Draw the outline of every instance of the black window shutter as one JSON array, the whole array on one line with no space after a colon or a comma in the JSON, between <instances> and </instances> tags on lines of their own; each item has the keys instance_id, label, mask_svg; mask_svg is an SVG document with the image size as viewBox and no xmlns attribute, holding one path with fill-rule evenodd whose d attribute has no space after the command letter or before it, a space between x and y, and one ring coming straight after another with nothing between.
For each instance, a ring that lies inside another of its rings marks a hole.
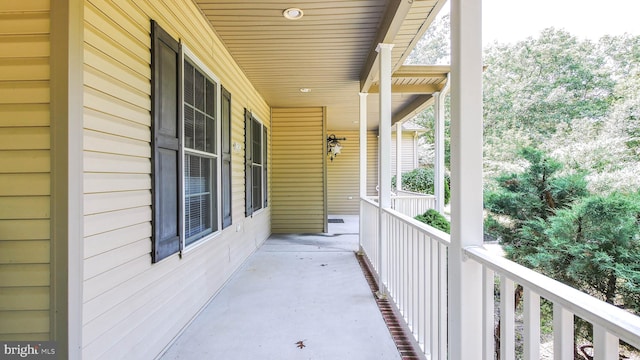
<instances>
[{"instance_id":1,"label":"black window shutter","mask_svg":"<svg viewBox=\"0 0 640 360\"><path fill-rule=\"evenodd\" d=\"M263 197L264 207L266 208L268 204L268 180L267 176L268 170L267 172L268 144L268 132L266 126L263 126L263 135L262 139L263 155L262 160L263 158L263 180L262 178L263 184Z\"/></svg>"},{"instance_id":2,"label":"black window shutter","mask_svg":"<svg viewBox=\"0 0 640 360\"><path fill-rule=\"evenodd\" d=\"M152 226L153 230L152 239L152 261L157 262L179 251L182 215L180 208L181 184L180 177L181 159L179 150L180 146L180 102L180 50L179 43L164 31L153 19L151 25L152 45L151 43L152 93L152 134L151 139L153 151L152 156L152 207L153 213Z\"/></svg>"},{"instance_id":3,"label":"black window shutter","mask_svg":"<svg viewBox=\"0 0 640 360\"><path fill-rule=\"evenodd\" d=\"M252 197L252 136L252 117L250 111L247 109L245 109L245 216L247 217L253 214Z\"/></svg>"},{"instance_id":4,"label":"black window shutter","mask_svg":"<svg viewBox=\"0 0 640 360\"><path fill-rule=\"evenodd\" d=\"M222 86L221 122L222 130L222 217L222 228L224 229L232 224L232 180L231 157L231 94Z\"/></svg>"}]
</instances>

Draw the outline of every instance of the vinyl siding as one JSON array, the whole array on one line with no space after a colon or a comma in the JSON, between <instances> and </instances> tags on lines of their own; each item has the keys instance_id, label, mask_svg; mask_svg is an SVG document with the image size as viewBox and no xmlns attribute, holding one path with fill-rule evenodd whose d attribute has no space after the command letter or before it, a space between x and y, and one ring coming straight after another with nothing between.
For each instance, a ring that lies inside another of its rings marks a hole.
<instances>
[{"instance_id":1,"label":"vinyl siding","mask_svg":"<svg viewBox=\"0 0 640 360\"><path fill-rule=\"evenodd\" d=\"M370 131L367 135L367 162L368 160L367 169L367 194L370 196L378 196L378 192L376 189L379 181L378 176L378 165L379 167L378 156L379 141L378 137L377 132Z\"/></svg>"},{"instance_id":2,"label":"vinyl siding","mask_svg":"<svg viewBox=\"0 0 640 360\"><path fill-rule=\"evenodd\" d=\"M25 0L21 1L3 1L0 5L0 341L23 340L48 340L50 336L50 187L50 89L49 0Z\"/></svg>"},{"instance_id":3,"label":"vinyl siding","mask_svg":"<svg viewBox=\"0 0 640 360\"><path fill-rule=\"evenodd\" d=\"M324 205L323 163L326 152L324 148L324 134L323 130L324 116L323 108L295 108L291 109L273 108L272 113L273 183L272 187L273 199L272 232L277 233L316 233L324 231L325 220Z\"/></svg>"},{"instance_id":4,"label":"vinyl siding","mask_svg":"<svg viewBox=\"0 0 640 360\"><path fill-rule=\"evenodd\" d=\"M151 264L151 202L150 31L150 19L154 19L175 38L181 40L219 79L232 96L232 143L242 144L244 140L243 125L243 108L250 108L266 126L270 127L270 110L233 60L194 4L187 0L169 0L165 1L139 0L116 2L105 0L86 0L85 5L84 56L84 245L83 332L83 356L92 359L131 359L154 358L165 347L220 288L230 276L270 234L271 207L262 210L250 218L244 218L244 196L243 149L234 150L232 154L233 225L185 252L182 257L174 255L156 264Z\"/></svg>"},{"instance_id":5,"label":"vinyl siding","mask_svg":"<svg viewBox=\"0 0 640 360\"><path fill-rule=\"evenodd\" d=\"M343 137L348 140L340 141L342 149L340 154L332 161L327 161L327 187L328 213L332 215L337 215L341 214L350 215L354 215L359 213L359 180L360 146L359 131L354 131L328 130L327 134L334 134L338 137Z\"/></svg>"},{"instance_id":6,"label":"vinyl siding","mask_svg":"<svg viewBox=\"0 0 640 360\"><path fill-rule=\"evenodd\" d=\"M417 153L416 140L414 137L414 132L403 132L402 137L402 164L402 173L407 172L412 170L417 167ZM396 175L396 134L394 131L392 134L391 169L392 175Z\"/></svg>"}]
</instances>

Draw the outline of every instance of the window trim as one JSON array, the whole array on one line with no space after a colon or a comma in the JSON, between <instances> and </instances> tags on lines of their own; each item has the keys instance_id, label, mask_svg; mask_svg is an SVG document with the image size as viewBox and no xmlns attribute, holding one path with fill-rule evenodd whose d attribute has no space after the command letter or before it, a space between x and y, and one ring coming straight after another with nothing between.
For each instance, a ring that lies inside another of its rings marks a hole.
<instances>
[{"instance_id":1,"label":"window trim","mask_svg":"<svg viewBox=\"0 0 640 360\"><path fill-rule=\"evenodd\" d=\"M222 220L221 207L222 203L221 158L221 88L222 88L220 79L209 69L187 45L181 42L180 68L181 78L180 85L180 115L181 113L180 128L181 139L180 146L180 154L182 161L180 172L182 185L182 191L180 195L181 203L180 205L182 217L181 226L180 251L181 255L185 254L216 237L222 232ZM216 177L215 181L216 191L215 207L217 211L217 216L213 217L217 224L216 230L189 244L186 244L185 203L186 198L184 184L185 178L184 169L185 169L184 158L186 153L193 154L209 157L211 153L204 152L192 149L185 150L184 137L184 114L185 108L183 96L184 92L184 81L182 73L186 59L198 70L215 83L216 91L216 96L215 100L216 108L215 114L216 140L215 151L213 159L215 159L215 171Z\"/></svg>"}]
</instances>

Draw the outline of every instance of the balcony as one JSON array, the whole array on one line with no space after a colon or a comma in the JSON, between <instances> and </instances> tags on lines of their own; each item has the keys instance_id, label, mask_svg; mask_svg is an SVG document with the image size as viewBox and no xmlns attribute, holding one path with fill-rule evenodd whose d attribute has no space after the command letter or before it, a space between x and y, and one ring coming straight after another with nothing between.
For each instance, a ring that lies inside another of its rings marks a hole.
<instances>
[{"instance_id":1,"label":"balcony","mask_svg":"<svg viewBox=\"0 0 640 360\"><path fill-rule=\"evenodd\" d=\"M306 358L339 359L391 359L410 358L399 352L376 304L376 298L383 297L391 302L409 336L419 359L448 359L452 348L461 345L448 342L451 319L473 305L481 304L482 331L476 337L482 341L482 359L592 359L609 360L633 356L633 348L640 348L640 318L507 260L483 247L463 248L464 262L480 265L482 282L478 296L464 299L459 308L448 297L452 283L449 264L450 240L449 235L419 222L393 209L380 209L376 200L362 198L361 203L360 236L356 235L359 217L348 217L337 233L306 235L274 235L247 262L168 350L162 359L196 359L206 355L229 359L285 359ZM583 358L575 357L574 318L586 320L593 325L593 345L582 347ZM544 336L546 344L541 343L541 299L551 302L553 311L552 334ZM374 273L380 290L372 294L354 255L358 249ZM516 307L516 285L522 286L523 306Z\"/></svg>"}]
</instances>

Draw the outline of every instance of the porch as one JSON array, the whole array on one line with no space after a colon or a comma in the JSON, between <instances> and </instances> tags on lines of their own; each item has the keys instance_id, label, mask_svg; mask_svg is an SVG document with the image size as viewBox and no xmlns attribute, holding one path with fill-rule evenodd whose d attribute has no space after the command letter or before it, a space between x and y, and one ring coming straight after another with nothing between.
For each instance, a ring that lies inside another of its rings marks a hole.
<instances>
[{"instance_id":1,"label":"porch","mask_svg":"<svg viewBox=\"0 0 640 360\"><path fill-rule=\"evenodd\" d=\"M230 359L401 359L354 253L358 250L358 216L339 215L340 222L330 222L328 234L273 235L247 261L166 352L161 359L200 359L206 357Z\"/></svg>"}]
</instances>

